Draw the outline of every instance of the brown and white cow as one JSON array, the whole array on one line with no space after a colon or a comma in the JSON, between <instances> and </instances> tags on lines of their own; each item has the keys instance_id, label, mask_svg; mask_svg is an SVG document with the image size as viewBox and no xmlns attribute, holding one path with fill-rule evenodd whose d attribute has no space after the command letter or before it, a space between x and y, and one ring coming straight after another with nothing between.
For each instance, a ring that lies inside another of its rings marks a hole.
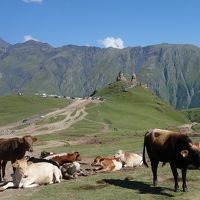
<instances>
[{"instance_id":1,"label":"brown and white cow","mask_svg":"<svg viewBox=\"0 0 200 200\"><path fill-rule=\"evenodd\" d=\"M102 156L97 156L94 160L92 164L90 165L97 167L96 170L96 172L106 172L117 171L122 169L122 164L121 160L114 157L110 158L100 157Z\"/></svg>"},{"instance_id":2,"label":"brown and white cow","mask_svg":"<svg viewBox=\"0 0 200 200\"><path fill-rule=\"evenodd\" d=\"M143 160L142 156L139 155L135 153L131 153L126 151L120 150L119 149L115 155L115 157L120 159L124 164L124 167L134 167L141 166L143 164Z\"/></svg>"},{"instance_id":3,"label":"brown and white cow","mask_svg":"<svg viewBox=\"0 0 200 200\"><path fill-rule=\"evenodd\" d=\"M187 135L171 131L159 129L155 129L147 132L144 137L143 158L143 163L148 167L145 157L145 147L151 162L151 166L153 174L153 185L156 186L157 184L157 169L159 161L164 163L169 162L174 177L175 185L175 191L179 190L178 189L178 175L177 168L181 169L182 173L182 179L183 183L182 187L184 192L187 190L186 179L187 168L190 164L196 168L200 168L200 154L199 150L192 145L192 141L190 139Z\"/></svg>"},{"instance_id":4,"label":"brown and white cow","mask_svg":"<svg viewBox=\"0 0 200 200\"><path fill-rule=\"evenodd\" d=\"M32 152L33 150L33 144L36 140L37 142L37 138L30 135L27 135L21 138L15 137L16 138L3 139L5 138L0 139L0 180L5 177L5 169L7 161L11 161L13 163L18 159L22 159L24 156L26 151L28 151ZM1 175L1 166L2 168L2 178Z\"/></svg>"},{"instance_id":5,"label":"brown and white cow","mask_svg":"<svg viewBox=\"0 0 200 200\"><path fill-rule=\"evenodd\" d=\"M72 153L68 153L54 154L46 157L44 158L49 160L50 159L55 161L60 165L58 166L62 166L65 163L71 163L75 161L81 161L81 157L79 152L76 152Z\"/></svg>"}]
</instances>

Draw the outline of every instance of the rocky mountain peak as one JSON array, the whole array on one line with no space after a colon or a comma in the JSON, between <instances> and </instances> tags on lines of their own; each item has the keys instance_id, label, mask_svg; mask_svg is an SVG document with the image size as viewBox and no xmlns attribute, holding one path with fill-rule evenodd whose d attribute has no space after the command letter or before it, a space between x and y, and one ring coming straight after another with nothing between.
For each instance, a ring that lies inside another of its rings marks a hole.
<instances>
[{"instance_id":1,"label":"rocky mountain peak","mask_svg":"<svg viewBox=\"0 0 200 200\"><path fill-rule=\"evenodd\" d=\"M0 49L4 49L8 47L9 46L11 45L5 41L4 40L0 38Z\"/></svg>"}]
</instances>

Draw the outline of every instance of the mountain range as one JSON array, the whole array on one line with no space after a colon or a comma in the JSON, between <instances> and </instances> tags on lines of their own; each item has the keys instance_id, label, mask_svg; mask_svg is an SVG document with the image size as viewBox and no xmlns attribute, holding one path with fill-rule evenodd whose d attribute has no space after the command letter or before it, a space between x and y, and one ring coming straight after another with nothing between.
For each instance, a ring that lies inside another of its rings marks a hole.
<instances>
[{"instance_id":1,"label":"mountain range","mask_svg":"<svg viewBox=\"0 0 200 200\"><path fill-rule=\"evenodd\" d=\"M161 44L142 47L128 47L123 49L107 48L84 46L67 45L56 49L49 44L31 40L23 43L13 44L9 44L0 38L0 95L8 95L20 92L28 93L45 92L49 94L55 94L69 96L89 96L94 90L98 90L108 84L115 81L117 76L120 71L129 79L134 72L141 83L146 83L151 90L158 96L178 109L200 107L200 48L194 45L172 44Z\"/></svg>"}]
</instances>

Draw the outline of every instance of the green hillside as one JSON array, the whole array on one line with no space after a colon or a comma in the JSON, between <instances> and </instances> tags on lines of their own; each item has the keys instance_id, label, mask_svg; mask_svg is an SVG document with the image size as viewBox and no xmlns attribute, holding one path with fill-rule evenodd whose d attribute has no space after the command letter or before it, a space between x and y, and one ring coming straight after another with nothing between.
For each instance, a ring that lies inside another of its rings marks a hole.
<instances>
[{"instance_id":1,"label":"green hillside","mask_svg":"<svg viewBox=\"0 0 200 200\"><path fill-rule=\"evenodd\" d=\"M200 123L200 108L192 108L194 109L189 109L181 111L191 122L196 122Z\"/></svg>"},{"instance_id":2,"label":"green hillside","mask_svg":"<svg viewBox=\"0 0 200 200\"><path fill-rule=\"evenodd\" d=\"M14 122L16 122L25 118L30 117L34 115L41 115L46 113L52 110L53 109L63 107L68 105L69 101L65 99L48 98L44 98L37 96L1 96L0 99L0 125L5 125Z\"/></svg>"},{"instance_id":3,"label":"green hillside","mask_svg":"<svg viewBox=\"0 0 200 200\"><path fill-rule=\"evenodd\" d=\"M183 110L181 112L192 122L199 123L193 126L194 131L199 132L200 132L200 108L195 108L191 109Z\"/></svg>"},{"instance_id":4,"label":"green hillside","mask_svg":"<svg viewBox=\"0 0 200 200\"><path fill-rule=\"evenodd\" d=\"M106 99L104 103L97 106L91 107L88 109L90 114L89 118L94 120L95 119L98 121L102 121L106 123L109 123L111 127L124 130L145 130L150 128L159 127L165 128L172 125L183 123L187 121L185 117L179 112L174 109L167 104L163 102L151 92L147 89L140 86L134 88L126 89L129 86L125 83L121 82L116 82L101 90L94 95L103 97Z\"/></svg>"}]
</instances>

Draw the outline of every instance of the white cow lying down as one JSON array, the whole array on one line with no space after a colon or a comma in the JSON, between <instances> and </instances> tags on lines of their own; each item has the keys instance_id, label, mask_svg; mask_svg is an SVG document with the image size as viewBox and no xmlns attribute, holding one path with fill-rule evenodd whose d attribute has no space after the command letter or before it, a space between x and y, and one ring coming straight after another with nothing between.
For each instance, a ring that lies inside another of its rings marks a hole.
<instances>
[{"instance_id":1,"label":"white cow lying down","mask_svg":"<svg viewBox=\"0 0 200 200\"><path fill-rule=\"evenodd\" d=\"M13 176L13 181L8 183L0 188L0 190L4 190L10 187L25 188L35 187L39 185L46 184L58 183L61 182L62 176L60 169L54 165L50 163L44 162L34 163L30 163L25 159L21 159L23 160L17 160L13 165L13 167L17 169L16 170Z\"/></svg>"},{"instance_id":2,"label":"white cow lying down","mask_svg":"<svg viewBox=\"0 0 200 200\"><path fill-rule=\"evenodd\" d=\"M124 167L135 167L139 166L143 164L143 160L142 156L139 155L135 153L130 153L122 150L118 150L116 154L115 153L115 157L120 159L124 164Z\"/></svg>"}]
</instances>

